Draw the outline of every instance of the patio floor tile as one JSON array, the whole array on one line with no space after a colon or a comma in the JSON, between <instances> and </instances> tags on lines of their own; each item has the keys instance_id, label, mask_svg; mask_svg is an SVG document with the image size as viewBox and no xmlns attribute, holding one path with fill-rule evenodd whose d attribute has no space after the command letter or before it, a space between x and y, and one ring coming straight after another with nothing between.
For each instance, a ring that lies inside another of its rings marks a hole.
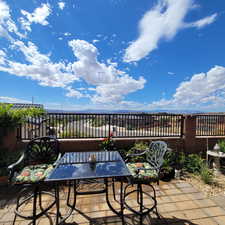
<instances>
[{"instance_id":1,"label":"patio floor tile","mask_svg":"<svg viewBox=\"0 0 225 225\"><path fill-rule=\"evenodd\" d=\"M170 183L163 183L157 186L158 190L157 192L158 196L158 210L162 218L161 220L157 219L155 215L151 214L144 220L144 224L147 225L151 224L160 225L166 224L173 225L213 225L217 224L221 225L225 225L225 210L217 204L217 202L212 199L207 198L190 184L182 181L176 180ZM109 209L105 199L105 194L100 194L98 195L92 195L78 196L76 206L79 211L74 211L70 217L66 220L66 224L76 225L78 224L83 225L98 224L121 225L121 220ZM9 194L10 200L8 201L6 197L1 199L0 216L0 225L7 225L12 224L14 216L13 210L15 207L15 195L11 196ZM37 220L37 225L49 225L54 224L56 216L56 207L54 207L45 215ZM66 198L68 190L68 186L65 186L60 189L60 203L62 216L66 214L68 210L66 203ZM127 210L125 210L126 220L129 225L138 224L139 218ZM138 206L136 200L136 195L132 194L127 200L130 206L138 210ZM23 207L22 211L28 215L32 213L32 203L31 201ZM51 202L51 198L47 195L43 195L42 200L42 205L45 206ZM18 216L15 225L26 225L30 222L19 217ZM147 206L151 206L151 201L145 196L144 201ZM119 204L112 202L112 204L116 209L120 208ZM119 197L119 185L116 185L117 195L117 200ZM151 194L151 191L146 185L145 190ZM88 190L88 186L83 185L84 189ZM110 198L113 199L112 193L110 190Z\"/></svg>"}]
</instances>

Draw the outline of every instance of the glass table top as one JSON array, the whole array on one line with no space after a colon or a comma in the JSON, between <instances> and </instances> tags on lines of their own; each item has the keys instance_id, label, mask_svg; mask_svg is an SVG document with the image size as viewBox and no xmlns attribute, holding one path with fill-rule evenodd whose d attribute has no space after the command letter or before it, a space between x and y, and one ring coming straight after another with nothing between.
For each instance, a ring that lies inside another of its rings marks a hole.
<instances>
[{"instance_id":1,"label":"glass table top","mask_svg":"<svg viewBox=\"0 0 225 225\"><path fill-rule=\"evenodd\" d=\"M66 153L57 163L55 168L46 179L46 181L66 180L85 179L89 179L94 178L92 179L101 178L114 177L131 176L129 171L120 155L117 151L111 151L107 152L104 151L100 152L78 152ZM96 160L96 163L91 163L89 160L92 154Z\"/></svg>"}]
</instances>

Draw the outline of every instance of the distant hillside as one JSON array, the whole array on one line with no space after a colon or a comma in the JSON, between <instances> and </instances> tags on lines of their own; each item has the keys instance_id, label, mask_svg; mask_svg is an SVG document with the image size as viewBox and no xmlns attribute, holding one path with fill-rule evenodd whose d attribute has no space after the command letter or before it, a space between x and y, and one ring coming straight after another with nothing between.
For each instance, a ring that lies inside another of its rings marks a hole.
<instances>
[{"instance_id":1,"label":"distant hillside","mask_svg":"<svg viewBox=\"0 0 225 225\"><path fill-rule=\"evenodd\" d=\"M48 112L55 113L97 113L95 114L102 113L138 113L164 113L181 114L189 114L204 113L200 111L188 110L155 110L147 111L125 110L94 110L90 109L84 110L57 110L47 109Z\"/></svg>"}]
</instances>

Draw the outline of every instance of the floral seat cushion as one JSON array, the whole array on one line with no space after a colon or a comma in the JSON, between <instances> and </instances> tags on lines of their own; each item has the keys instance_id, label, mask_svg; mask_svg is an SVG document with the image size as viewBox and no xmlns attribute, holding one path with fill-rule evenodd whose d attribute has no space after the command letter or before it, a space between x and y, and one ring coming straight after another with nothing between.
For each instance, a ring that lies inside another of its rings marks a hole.
<instances>
[{"instance_id":1,"label":"floral seat cushion","mask_svg":"<svg viewBox=\"0 0 225 225\"><path fill-rule=\"evenodd\" d=\"M152 180L156 180L158 178L158 174L156 170L154 168L153 169L149 163L128 163L126 164L128 168L131 173L133 178L136 180L147 180L145 181Z\"/></svg>"},{"instance_id":2,"label":"floral seat cushion","mask_svg":"<svg viewBox=\"0 0 225 225\"><path fill-rule=\"evenodd\" d=\"M53 169L53 165L49 164L40 164L38 165L34 165L26 166L15 178L15 182L18 183L33 183L41 181L43 181L52 170Z\"/></svg>"}]
</instances>

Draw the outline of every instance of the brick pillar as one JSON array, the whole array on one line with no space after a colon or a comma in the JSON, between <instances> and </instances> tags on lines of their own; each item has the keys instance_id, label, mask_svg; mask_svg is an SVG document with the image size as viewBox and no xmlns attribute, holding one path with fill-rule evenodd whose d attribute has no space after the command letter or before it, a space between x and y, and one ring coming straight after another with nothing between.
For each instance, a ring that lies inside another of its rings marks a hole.
<instances>
[{"instance_id":1,"label":"brick pillar","mask_svg":"<svg viewBox=\"0 0 225 225\"><path fill-rule=\"evenodd\" d=\"M191 115L187 115L185 116L184 125L184 149L186 153L198 153L198 149L195 147L197 147L196 142L196 116Z\"/></svg>"}]
</instances>

